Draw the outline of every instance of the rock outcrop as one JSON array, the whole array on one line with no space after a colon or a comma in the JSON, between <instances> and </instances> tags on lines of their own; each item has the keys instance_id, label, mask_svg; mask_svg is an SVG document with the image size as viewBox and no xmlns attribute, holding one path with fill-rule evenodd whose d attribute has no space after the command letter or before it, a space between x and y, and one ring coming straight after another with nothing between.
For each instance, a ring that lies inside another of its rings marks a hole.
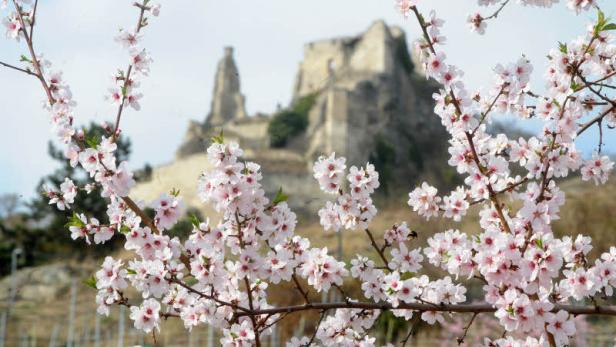
<instances>
[{"instance_id":1,"label":"rock outcrop","mask_svg":"<svg viewBox=\"0 0 616 347\"><path fill-rule=\"evenodd\" d=\"M222 129L227 140L239 142L246 152L245 159L259 162L264 172L264 183L267 193L273 194L281 186L292 196L291 205L311 210L320 205L321 196L311 174L311 165L319 155L333 152L346 157L348 165L363 165L368 161L373 162L381 174L381 180L386 189L403 186L405 192L437 162L446 157L446 134L433 110L434 104L431 96L439 87L417 70L408 49L404 32L399 27L389 27L382 21L376 21L361 35L311 42L304 46L304 59L300 62L293 89L293 96L289 107L295 117L307 117L306 127L285 142L282 147L272 148L268 128L277 115L246 116L237 68L230 48L225 48L225 54L218 66L211 111L204 123L191 122L184 143L177 152L176 162L154 170L154 177L167 183L156 191L187 185L182 180L183 175L171 176L174 168L198 172L197 168L186 169L186 165L203 165L202 170L207 167L203 153L211 137ZM305 114L294 110L301 104ZM137 187L136 191L145 192L144 186Z\"/></svg>"}]
</instances>

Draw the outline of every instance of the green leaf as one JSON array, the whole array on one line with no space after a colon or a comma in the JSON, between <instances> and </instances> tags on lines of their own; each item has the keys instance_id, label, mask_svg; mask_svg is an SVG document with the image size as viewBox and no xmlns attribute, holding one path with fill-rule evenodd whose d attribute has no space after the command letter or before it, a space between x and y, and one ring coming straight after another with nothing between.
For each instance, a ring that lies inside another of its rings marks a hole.
<instances>
[{"instance_id":1,"label":"green leaf","mask_svg":"<svg viewBox=\"0 0 616 347\"><path fill-rule=\"evenodd\" d=\"M605 22L605 16L603 12L599 9L598 12L598 24L604 24Z\"/></svg>"},{"instance_id":2,"label":"green leaf","mask_svg":"<svg viewBox=\"0 0 616 347\"><path fill-rule=\"evenodd\" d=\"M124 234L128 234L131 230L128 226L124 225L122 225L120 229L120 232Z\"/></svg>"},{"instance_id":3,"label":"green leaf","mask_svg":"<svg viewBox=\"0 0 616 347\"><path fill-rule=\"evenodd\" d=\"M99 142L98 138L96 136L92 136L90 137L86 137L86 144L90 147L95 149L98 146Z\"/></svg>"},{"instance_id":4,"label":"green leaf","mask_svg":"<svg viewBox=\"0 0 616 347\"><path fill-rule=\"evenodd\" d=\"M96 289L97 289L97 282L95 277L93 276L90 277L82 281L82 283L91 288Z\"/></svg>"},{"instance_id":5,"label":"green leaf","mask_svg":"<svg viewBox=\"0 0 616 347\"><path fill-rule=\"evenodd\" d=\"M616 30L616 24L614 23L610 23L606 24L603 28L604 31L615 30Z\"/></svg>"},{"instance_id":6,"label":"green leaf","mask_svg":"<svg viewBox=\"0 0 616 347\"><path fill-rule=\"evenodd\" d=\"M187 277L189 278L185 278L184 283L189 286L192 286L198 283L198 280L196 278L192 277Z\"/></svg>"},{"instance_id":7,"label":"green leaf","mask_svg":"<svg viewBox=\"0 0 616 347\"><path fill-rule=\"evenodd\" d=\"M31 63L31 60L24 55L21 55L20 58L20 62L26 62Z\"/></svg>"},{"instance_id":8,"label":"green leaf","mask_svg":"<svg viewBox=\"0 0 616 347\"><path fill-rule=\"evenodd\" d=\"M282 188L279 188L278 192L277 193L272 202L273 205L276 205L282 202L287 201L288 197L288 195L284 194Z\"/></svg>"},{"instance_id":9,"label":"green leaf","mask_svg":"<svg viewBox=\"0 0 616 347\"><path fill-rule=\"evenodd\" d=\"M172 188L170 192L171 195L175 197L178 197L180 193L180 190L175 188Z\"/></svg>"},{"instance_id":10,"label":"green leaf","mask_svg":"<svg viewBox=\"0 0 616 347\"><path fill-rule=\"evenodd\" d=\"M222 129L218 135L212 137L212 141L215 143L222 144L224 143L224 134Z\"/></svg>"},{"instance_id":11,"label":"green leaf","mask_svg":"<svg viewBox=\"0 0 616 347\"><path fill-rule=\"evenodd\" d=\"M189 219L193 225L194 226L197 228L199 228L199 226L201 223L201 222L198 217L194 214L191 214L189 217Z\"/></svg>"},{"instance_id":12,"label":"green leaf","mask_svg":"<svg viewBox=\"0 0 616 347\"><path fill-rule=\"evenodd\" d=\"M568 48L566 43L559 42L559 51L564 54L567 54L568 52Z\"/></svg>"},{"instance_id":13,"label":"green leaf","mask_svg":"<svg viewBox=\"0 0 616 347\"><path fill-rule=\"evenodd\" d=\"M132 275L136 275L138 273L135 270L128 268L126 270L128 274Z\"/></svg>"},{"instance_id":14,"label":"green leaf","mask_svg":"<svg viewBox=\"0 0 616 347\"><path fill-rule=\"evenodd\" d=\"M68 221L65 225L65 227L78 227L82 228L85 227L85 223L80 219L76 213L77 212L73 212L72 216L70 217Z\"/></svg>"},{"instance_id":15,"label":"green leaf","mask_svg":"<svg viewBox=\"0 0 616 347\"><path fill-rule=\"evenodd\" d=\"M536 245L540 248L543 249L543 244L541 239L536 239L538 240L535 240Z\"/></svg>"},{"instance_id":16,"label":"green leaf","mask_svg":"<svg viewBox=\"0 0 616 347\"><path fill-rule=\"evenodd\" d=\"M599 8L598 13L597 23L594 27L594 34L595 36L600 32L603 30L607 22L604 14Z\"/></svg>"}]
</instances>

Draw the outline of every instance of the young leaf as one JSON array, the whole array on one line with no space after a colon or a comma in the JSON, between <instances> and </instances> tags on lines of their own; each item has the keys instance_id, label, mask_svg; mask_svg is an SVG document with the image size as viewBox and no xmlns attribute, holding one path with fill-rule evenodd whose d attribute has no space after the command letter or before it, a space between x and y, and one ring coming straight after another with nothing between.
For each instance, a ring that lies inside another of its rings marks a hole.
<instances>
[{"instance_id":1,"label":"young leaf","mask_svg":"<svg viewBox=\"0 0 616 347\"><path fill-rule=\"evenodd\" d=\"M89 287L95 289L97 289L97 282L95 277L93 276L90 277L82 281L83 283L84 284Z\"/></svg>"},{"instance_id":2,"label":"young leaf","mask_svg":"<svg viewBox=\"0 0 616 347\"><path fill-rule=\"evenodd\" d=\"M124 225L122 225L120 229L120 232L124 234L126 234L130 232L131 230L128 226Z\"/></svg>"},{"instance_id":3,"label":"young leaf","mask_svg":"<svg viewBox=\"0 0 616 347\"><path fill-rule=\"evenodd\" d=\"M185 278L184 283L189 286L192 286L198 283L198 280L193 277L187 277L189 278Z\"/></svg>"},{"instance_id":4,"label":"young leaf","mask_svg":"<svg viewBox=\"0 0 616 347\"><path fill-rule=\"evenodd\" d=\"M191 214L189 217L190 220L193 225L197 228L199 228L199 226L201 223L201 222L198 217L194 214Z\"/></svg>"},{"instance_id":5,"label":"young leaf","mask_svg":"<svg viewBox=\"0 0 616 347\"><path fill-rule=\"evenodd\" d=\"M604 31L615 30L616 30L616 24L614 23L608 23L610 24L606 24L603 28Z\"/></svg>"},{"instance_id":6,"label":"young leaf","mask_svg":"<svg viewBox=\"0 0 616 347\"><path fill-rule=\"evenodd\" d=\"M284 194L281 187L278 191L272 202L273 205L276 205L282 202L287 201L288 197L288 195Z\"/></svg>"},{"instance_id":7,"label":"young leaf","mask_svg":"<svg viewBox=\"0 0 616 347\"><path fill-rule=\"evenodd\" d=\"M212 137L212 141L215 143L222 144L224 143L224 134L222 129L219 134Z\"/></svg>"},{"instance_id":8,"label":"young leaf","mask_svg":"<svg viewBox=\"0 0 616 347\"><path fill-rule=\"evenodd\" d=\"M65 225L65 227L77 227L81 228L85 227L85 223L81 220L75 212L74 211L71 217L70 217L68 221Z\"/></svg>"},{"instance_id":9,"label":"young leaf","mask_svg":"<svg viewBox=\"0 0 616 347\"><path fill-rule=\"evenodd\" d=\"M98 138L96 136L86 137L86 144L90 147L95 149L98 146L99 142Z\"/></svg>"}]
</instances>

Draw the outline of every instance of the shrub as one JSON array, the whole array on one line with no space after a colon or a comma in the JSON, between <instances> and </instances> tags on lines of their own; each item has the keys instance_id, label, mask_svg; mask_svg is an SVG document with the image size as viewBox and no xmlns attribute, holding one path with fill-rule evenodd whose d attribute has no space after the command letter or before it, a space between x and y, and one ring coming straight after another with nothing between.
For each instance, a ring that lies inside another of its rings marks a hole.
<instances>
[{"instance_id":1,"label":"shrub","mask_svg":"<svg viewBox=\"0 0 616 347\"><path fill-rule=\"evenodd\" d=\"M273 116L268 128L268 133L270 140L270 145L273 147L284 147L287 143L289 139L304 132L308 125L308 114L315 102L318 95L316 92L298 99L289 109L280 111Z\"/></svg>"}]
</instances>

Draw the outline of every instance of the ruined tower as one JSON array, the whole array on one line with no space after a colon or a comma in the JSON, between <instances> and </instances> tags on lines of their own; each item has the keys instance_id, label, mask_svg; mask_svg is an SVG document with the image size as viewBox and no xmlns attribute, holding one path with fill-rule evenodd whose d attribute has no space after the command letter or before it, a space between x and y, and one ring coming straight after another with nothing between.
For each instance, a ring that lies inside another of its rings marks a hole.
<instances>
[{"instance_id":1,"label":"ruined tower","mask_svg":"<svg viewBox=\"0 0 616 347\"><path fill-rule=\"evenodd\" d=\"M241 94L239 73L233 57L233 47L225 47L223 57L218 64L215 79L215 85L212 98L211 109L206 121L206 125L212 127L219 126L233 119L242 119L246 117L245 102L245 97Z\"/></svg>"}]
</instances>

